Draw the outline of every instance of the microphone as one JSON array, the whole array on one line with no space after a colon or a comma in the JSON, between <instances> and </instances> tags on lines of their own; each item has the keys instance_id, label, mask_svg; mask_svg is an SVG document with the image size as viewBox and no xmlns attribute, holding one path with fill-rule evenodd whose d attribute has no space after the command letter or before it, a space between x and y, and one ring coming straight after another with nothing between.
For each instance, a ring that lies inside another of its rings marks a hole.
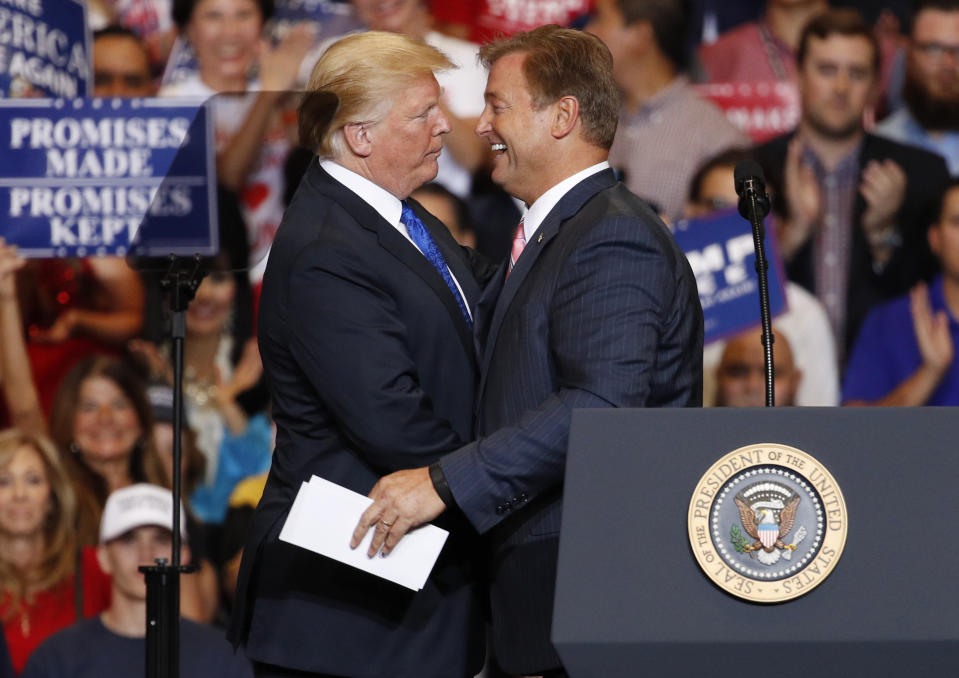
<instances>
[{"instance_id":1,"label":"microphone","mask_svg":"<svg viewBox=\"0 0 959 678\"><path fill-rule=\"evenodd\" d=\"M763 220L770 210L770 201L765 189L764 176L762 169L756 161L746 160L737 164L734 170L735 191L739 197L738 208L740 214L751 223L756 256L755 265L758 276L758 286L762 332L762 342L764 349L765 383L766 407L775 406L774 395L773 346L775 339L772 331L768 284L768 263L765 256Z\"/></svg>"},{"instance_id":2,"label":"microphone","mask_svg":"<svg viewBox=\"0 0 959 678\"><path fill-rule=\"evenodd\" d=\"M765 188L765 181L763 171L760 165L755 160L745 160L736 165L734 171L735 190L739 197L738 210L742 217L751 220L755 218L761 221L770 212L770 200Z\"/></svg>"}]
</instances>

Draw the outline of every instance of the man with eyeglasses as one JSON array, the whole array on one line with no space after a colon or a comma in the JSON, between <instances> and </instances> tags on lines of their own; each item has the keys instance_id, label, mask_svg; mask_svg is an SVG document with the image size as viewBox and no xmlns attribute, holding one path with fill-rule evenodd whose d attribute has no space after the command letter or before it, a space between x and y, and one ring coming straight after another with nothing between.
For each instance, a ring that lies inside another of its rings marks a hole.
<instances>
[{"instance_id":1,"label":"man with eyeglasses","mask_svg":"<svg viewBox=\"0 0 959 678\"><path fill-rule=\"evenodd\" d=\"M923 147L944 157L953 176L959 174L959 0L919 0L913 9L911 34L908 47L906 77L903 93L906 106L884 120L876 129L876 133L894 140Z\"/></svg>"},{"instance_id":2,"label":"man with eyeglasses","mask_svg":"<svg viewBox=\"0 0 959 678\"><path fill-rule=\"evenodd\" d=\"M920 279L929 279L935 265L924 239L924 226L932 221L937 197L949 178L941 156L864 132L863 115L877 94L879 79L879 50L873 31L854 10L831 10L812 19L803 31L797 54L801 117L797 130L758 147L755 152L778 199L774 202L779 218L779 242L789 278L813 292L825 306L841 356L852 343L865 315L873 305L905 292Z\"/></svg>"},{"instance_id":3,"label":"man with eyeglasses","mask_svg":"<svg viewBox=\"0 0 959 678\"><path fill-rule=\"evenodd\" d=\"M132 32L116 25L95 32L93 46L94 97L143 97L152 96L156 91L151 73L149 57L146 45Z\"/></svg>"}]
</instances>

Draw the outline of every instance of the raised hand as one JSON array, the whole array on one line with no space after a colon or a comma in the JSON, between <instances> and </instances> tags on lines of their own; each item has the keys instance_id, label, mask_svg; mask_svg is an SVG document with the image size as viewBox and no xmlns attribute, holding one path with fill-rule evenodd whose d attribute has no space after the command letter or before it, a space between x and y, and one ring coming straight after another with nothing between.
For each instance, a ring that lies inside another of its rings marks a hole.
<instances>
[{"instance_id":1,"label":"raised hand","mask_svg":"<svg viewBox=\"0 0 959 678\"><path fill-rule=\"evenodd\" d=\"M291 29L277 45L272 47L265 40L260 43L259 68L259 76L263 92L284 92L293 88L301 62L314 44L315 29L307 23L299 23Z\"/></svg>"},{"instance_id":2,"label":"raised hand","mask_svg":"<svg viewBox=\"0 0 959 678\"><path fill-rule=\"evenodd\" d=\"M7 245L4 239L0 237L0 299L15 298L16 294L16 272L26 264L26 260L19 256L16 245Z\"/></svg>"},{"instance_id":3,"label":"raised hand","mask_svg":"<svg viewBox=\"0 0 959 678\"><path fill-rule=\"evenodd\" d=\"M947 313L943 310L933 313L929 300L927 287L923 282L910 290L910 307L916 339L924 367L930 370L940 378L947 372L954 358L954 350Z\"/></svg>"},{"instance_id":4,"label":"raised hand","mask_svg":"<svg viewBox=\"0 0 959 678\"><path fill-rule=\"evenodd\" d=\"M905 173L899 165L889 158L883 161L871 160L863 170L859 190L866 203L866 208L862 217L862 227L867 237L871 241L895 225L895 216L904 201L907 181Z\"/></svg>"},{"instance_id":5,"label":"raised hand","mask_svg":"<svg viewBox=\"0 0 959 678\"><path fill-rule=\"evenodd\" d=\"M788 260L805 244L819 224L822 212L822 199L818 181L812 168L802 160L803 147L801 139L795 136L788 145L784 170L784 184L783 189L788 213L786 218L780 225L779 235L782 256Z\"/></svg>"}]
</instances>

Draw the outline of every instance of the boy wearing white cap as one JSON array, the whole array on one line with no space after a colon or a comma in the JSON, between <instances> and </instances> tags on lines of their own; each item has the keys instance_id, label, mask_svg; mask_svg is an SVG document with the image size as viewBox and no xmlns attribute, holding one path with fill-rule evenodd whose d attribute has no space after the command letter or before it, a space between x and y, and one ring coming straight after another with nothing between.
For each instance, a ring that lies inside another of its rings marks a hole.
<instances>
[{"instance_id":1,"label":"boy wearing white cap","mask_svg":"<svg viewBox=\"0 0 959 678\"><path fill-rule=\"evenodd\" d=\"M30 658L23 674L23 678L61 678L138 677L144 675L146 624L146 586L140 565L154 565L157 558L172 558L172 495L169 490L148 484L138 484L115 491L108 499L100 523L100 542L97 553L101 567L112 579L112 605L98 617L87 620L52 636L38 648ZM180 675L184 678L206 678L211 675L248 678L253 674L246 657L235 654L221 633L211 628L180 619ZM182 546L181 560L188 562L188 547ZM181 534L185 540L185 527L181 522Z\"/></svg>"}]
</instances>

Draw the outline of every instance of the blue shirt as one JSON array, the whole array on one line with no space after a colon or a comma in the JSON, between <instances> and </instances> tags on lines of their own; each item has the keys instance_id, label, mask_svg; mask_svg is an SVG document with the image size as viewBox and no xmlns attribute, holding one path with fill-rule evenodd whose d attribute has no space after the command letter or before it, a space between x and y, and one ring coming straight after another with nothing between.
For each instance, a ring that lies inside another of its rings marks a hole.
<instances>
[{"instance_id":1,"label":"blue shirt","mask_svg":"<svg viewBox=\"0 0 959 678\"><path fill-rule=\"evenodd\" d=\"M855 343L846 369L843 387L843 401L875 401L888 395L920 366L921 358L911 316L909 295L904 295L873 309L864 322ZM959 405L959 359L954 359L948 371L926 404L936 406ZM943 310L947 312L953 345L959 348L959 322L949 311L944 301L942 276L938 276L929 288L929 297L933 313Z\"/></svg>"},{"instance_id":2,"label":"blue shirt","mask_svg":"<svg viewBox=\"0 0 959 678\"><path fill-rule=\"evenodd\" d=\"M941 156L946 160L950 175L955 176L959 175L959 132L951 131L937 132L935 136L930 135L915 119L908 109L904 107L884 120L872 131L876 134L901 143L913 145L928 150Z\"/></svg>"}]
</instances>

